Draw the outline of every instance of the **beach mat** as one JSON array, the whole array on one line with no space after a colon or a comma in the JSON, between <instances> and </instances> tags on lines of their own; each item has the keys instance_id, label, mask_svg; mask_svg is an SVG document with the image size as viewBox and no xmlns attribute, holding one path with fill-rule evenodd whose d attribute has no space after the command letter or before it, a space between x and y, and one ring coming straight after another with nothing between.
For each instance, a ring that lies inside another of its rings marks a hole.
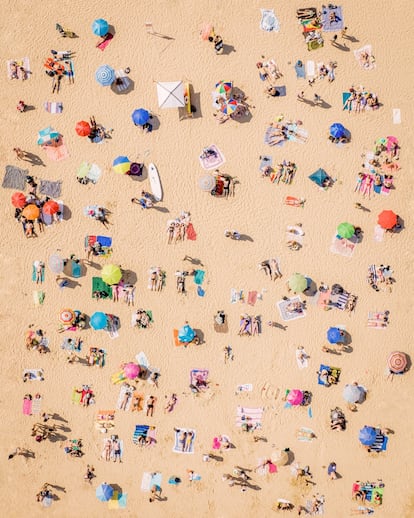
<instances>
[{"instance_id":1,"label":"beach mat","mask_svg":"<svg viewBox=\"0 0 414 518\"><path fill-rule=\"evenodd\" d=\"M393 108L392 112L393 124L401 124L401 110L397 108Z\"/></svg>"},{"instance_id":2,"label":"beach mat","mask_svg":"<svg viewBox=\"0 0 414 518\"><path fill-rule=\"evenodd\" d=\"M62 113L63 111L63 103L61 102L57 102L45 101L44 104L44 109L48 112L52 114Z\"/></svg>"},{"instance_id":3,"label":"beach mat","mask_svg":"<svg viewBox=\"0 0 414 518\"><path fill-rule=\"evenodd\" d=\"M356 244L347 239L341 238L337 238L335 234L332 240L330 248L330 252L339 255L346 257L352 257Z\"/></svg>"},{"instance_id":4,"label":"beach mat","mask_svg":"<svg viewBox=\"0 0 414 518\"><path fill-rule=\"evenodd\" d=\"M301 63L297 62L294 67L295 69L297 79L305 79L306 74L305 67L302 61L299 62Z\"/></svg>"},{"instance_id":5,"label":"beach mat","mask_svg":"<svg viewBox=\"0 0 414 518\"><path fill-rule=\"evenodd\" d=\"M33 300L35 307L42 305L44 301L45 297L45 292L44 292L41 290L34 290L33 293Z\"/></svg>"},{"instance_id":6,"label":"beach mat","mask_svg":"<svg viewBox=\"0 0 414 518\"><path fill-rule=\"evenodd\" d=\"M193 226L192 223L189 223L186 230L186 236L188 240L196 241L197 235Z\"/></svg>"},{"instance_id":7,"label":"beach mat","mask_svg":"<svg viewBox=\"0 0 414 518\"><path fill-rule=\"evenodd\" d=\"M273 9L260 9L261 12L260 29L267 32L278 32L280 29L280 23L278 19L275 14Z\"/></svg>"},{"instance_id":8,"label":"beach mat","mask_svg":"<svg viewBox=\"0 0 414 518\"><path fill-rule=\"evenodd\" d=\"M206 170L216 169L225 163L225 157L217 147L217 146L213 144L205 148L214 152L214 154L203 158L201 154L199 158L201 166Z\"/></svg>"},{"instance_id":9,"label":"beach mat","mask_svg":"<svg viewBox=\"0 0 414 518\"><path fill-rule=\"evenodd\" d=\"M173 450L172 451L176 453L185 454L194 454L194 444L196 435L196 431L194 429L180 428L176 430L174 430L175 434ZM192 432L193 435L189 446L186 451L182 451L182 444L180 444L179 438L182 432Z\"/></svg>"},{"instance_id":10,"label":"beach mat","mask_svg":"<svg viewBox=\"0 0 414 518\"><path fill-rule=\"evenodd\" d=\"M238 406L236 413L236 426L241 427L243 423L247 423L254 426L256 429L261 427L264 410L262 407L250 408Z\"/></svg>"},{"instance_id":11,"label":"beach mat","mask_svg":"<svg viewBox=\"0 0 414 518\"><path fill-rule=\"evenodd\" d=\"M283 320L286 321L296 320L297 319L306 317L306 311L302 310L300 313L296 312L290 312L286 309L288 305L293 302L300 302L301 300L299 296L295 296L287 300L282 300L276 303L279 310L280 315Z\"/></svg>"},{"instance_id":12,"label":"beach mat","mask_svg":"<svg viewBox=\"0 0 414 518\"><path fill-rule=\"evenodd\" d=\"M104 51L107 46L109 45L113 38L113 34L111 33L107 33L107 35L105 35L105 39L95 47L99 48L102 51Z\"/></svg>"},{"instance_id":13,"label":"beach mat","mask_svg":"<svg viewBox=\"0 0 414 518\"><path fill-rule=\"evenodd\" d=\"M327 7L323 7L322 14L321 18L323 31L328 32L335 32L339 31L344 28L344 23L342 11L342 6L335 6L331 6L331 5Z\"/></svg>"},{"instance_id":14,"label":"beach mat","mask_svg":"<svg viewBox=\"0 0 414 518\"><path fill-rule=\"evenodd\" d=\"M44 379L44 373L43 369L24 369L23 374L24 377L27 373L29 376L30 381L36 380L41 381L45 380Z\"/></svg>"},{"instance_id":15,"label":"beach mat","mask_svg":"<svg viewBox=\"0 0 414 518\"><path fill-rule=\"evenodd\" d=\"M7 73L8 78L12 80L12 76L11 65L14 61L16 63L18 67L23 67L26 73L27 79L30 79L31 75L30 64L29 59L28 57L24 57L25 58L11 59L6 61ZM18 78L18 79L22 79L20 76L20 72L17 72Z\"/></svg>"},{"instance_id":16,"label":"beach mat","mask_svg":"<svg viewBox=\"0 0 414 518\"><path fill-rule=\"evenodd\" d=\"M101 277L93 277L92 279L92 298L97 298L95 297L94 297L93 293L97 291L107 293L107 297L103 297L105 298L112 299L113 294L112 287L104 282Z\"/></svg>"},{"instance_id":17,"label":"beach mat","mask_svg":"<svg viewBox=\"0 0 414 518\"><path fill-rule=\"evenodd\" d=\"M42 194L55 198L59 197L61 194L62 188L61 190L62 185L61 181L40 180L39 191Z\"/></svg>"},{"instance_id":18,"label":"beach mat","mask_svg":"<svg viewBox=\"0 0 414 518\"><path fill-rule=\"evenodd\" d=\"M36 282L36 269L39 263L39 261L34 261L32 271L32 281ZM44 264L41 269L41 282L43 283L45 279L45 269Z\"/></svg>"},{"instance_id":19,"label":"beach mat","mask_svg":"<svg viewBox=\"0 0 414 518\"><path fill-rule=\"evenodd\" d=\"M60 138L58 146L46 145L42 146L42 147L45 151L48 158L53 161L60 161L65 159L69 157L69 152L65 144L64 143L62 138Z\"/></svg>"},{"instance_id":20,"label":"beach mat","mask_svg":"<svg viewBox=\"0 0 414 518\"><path fill-rule=\"evenodd\" d=\"M121 493L118 491L114 491L112 496L108 502L108 509L112 510L121 509L125 509L127 506L127 493Z\"/></svg>"},{"instance_id":21,"label":"beach mat","mask_svg":"<svg viewBox=\"0 0 414 518\"><path fill-rule=\"evenodd\" d=\"M23 401L23 414L29 416L32 414L32 399L28 399L24 398Z\"/></svg>"},{"instance_id":22,"label":"beach mat","mask_svg":"<svg viewBox=\"0 0 414 518\"><path fill-rule=\"evenodd\" d=\"M375 59L372 54L372 46L368 44L354 51L354 54L355 58L361 67L362 68L366 70L371 70L375 68L376 67L375 60ZM368 60L364 60L363 61L362 56L365 52L369 56Z\"/></svg>"},{"instance_id":23,"label":"beach mat","mask_svg":"<svg viewBox=\"0 0 414 518\"><path fill-rule=\"evenodd\" d=\"M201 285L203 283L205 275L205 271L201 270L196 270L194 277L194 281L197 285Z\"/></svg>"},{"instance_id":24,"label":"beach mat","mask_svg":"<svg viewBox=\"0 0 414 518\"><path fill-rule=\"evenodd\" d=\"M5 188L15 189L20 191L24 191L26 186L26 182L25 181L26 177L29 173L28 169L24 170L15 166L7 165L5 169L5 175L2 183L2 187Z\"/></svg>"}]
</instances>

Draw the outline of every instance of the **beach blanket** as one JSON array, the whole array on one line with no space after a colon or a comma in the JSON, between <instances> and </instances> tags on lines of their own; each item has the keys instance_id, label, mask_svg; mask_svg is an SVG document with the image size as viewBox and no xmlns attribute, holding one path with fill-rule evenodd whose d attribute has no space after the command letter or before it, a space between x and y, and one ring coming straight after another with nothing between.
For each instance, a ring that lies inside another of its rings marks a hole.
<instances>
[{"instance_id":1,"label":"beach blanket","mask_svg":"<svg viewBox=\"0 0 414 518\"><path fill-rule=\"evenodd\" d=\"M320 30L323 27L316 16L315 18L303 20L300 21L302 28L304 34Z\"/></svg>"},{"instance_id":2,"label":"beach blanket","mask_svg":"<svg viewBox=\"0 0 414 518\"><path fill-rule=\"evenodd\" d=\"M179 429L174 429L175 433L174 443L172 451L177 453L186 454L194 454L194 444L196 435L196 431L194 429L186 428L181 428ZM186 438L184 444L181 436L184 432L186 434L191 433L192 435L189 445Z\"/></svg>"},{"instance_id":3,"label":"beach blanket","mask_svg":"<svg viewBox=\"0 0 414 518\"><path fill-rule=\"evenodd\" d=\"M232 303L236 303L240 301L242 301L243 303L244 299L243 290L236 290L235 288L231 288L231 292L230 301Z\"/></svg>"},{"instance_id":4,"label":"beach blanket","mask_svg":"<svg viewBox=\"0 0 414 518\"><path fill-rule=\"evenodd\" d=\"M295 69L297 79L304 79L306 75L304 63L300 60L298 60L295 65L294 67Z\"/></svg>"},{"instance_id":5,"label":"beach blanket","mask_svg":"<svg viewBox=\"0 0 414 518\"><path fill-rule=\"evenodd\" d=\"M100 49L102 51L106 50L105 49L110 43L113 38L113 34L111 33L107 33L105 36L104 40L97 45L96 47Z\"/></svg>"},{"instance_id":6,"label":"beach blanket","mask_svg":"<svg viewBox=\"0 0 414 518\"><path fill-rule=\"evenodd\" d=\"M352 485L352 491L355 492L361 490L365 493L366 499L367 501L374 502L375 495L379 495L380 499L380 503L382 503L384 488L377 486L375 482L371 483L368 482L364 484L359 484L361 483L357 482Z\"/></svg>"},{"instance_id":7,"label":"beach blanket","mask_svg":"<svg viewBox=\"0 0 414 518\"><path fill-rule=\"evenodd\" d=\"M272 164L273 160L271 156L267 155L264 155L260 157L260 161L259 170L261 173L262 171L265 167L272 167Z\"/></svg>"},{"instance_id":8,"label":"beach blanket","mask_svg":"<svg viewBox=\"0 0 414 518\"><path fill-rule=\"evenodd\" d=\"M186 230L186 234L187 240L190 240L195 241L197 237L197 236L196 232L192 223L190 222L187 227Z\"/></svg>"},{"instance_id":9,"label":"beach blanket","mask_svg":"<svg viewBox=\"0 0 414 518\"><path fill-rule=\"evenodd\" d=\"M284 321L295 320L300 318L304 318L306 315L306 311L302 309L300 312L294 311L296 312L289 312L287 308L290 303L301 302L300 296L296 296L286 300L282 300L276 303L281 317Z\"/></svg>"},{"instance_id":10,"label":"beach blanket","mask_svg":"<svg viewBox=\"0 0 414 518\"><path fill-rule=\"evenodd\" d=\"M393 124L401 124L401 110L397 108L393 108L392 112Z\"/></svg>"},{"instance_id":11,"label":"beach blanket","mask_svg":"<svg viewBox=\"0 0 414 518\"><path fill-rule=\"evenodd\" d=\"M261 428L264 409L263 407L254 408L250 408L238 406L236 413L236 426L240 427L246 423L253 426L253 429Z\"/></svg>"},{"instance_id":12,"label":"beach blanket","mask_svg":"<svg viewBox=\"0 0 414 518\"><path fill-rule=\"evenodd\" d=\"M261 12L260 29L267 32L273 32L271 31L279 32L280 28L280 23L278 19L275 14L273 9L260 9Z\"/></svg>"},{"instance_id":13,"label":"beach blanket","mask_svg":"<svg viewBox=\"0 0 414 518\"><path fill-rule=\"evenodd\" d=\"M249 291L248 293L247 304L254 306L257 300L258 296L258 292L256 291Z\"/></svg>"},{"instance_id":14,"label":"beach blanket","mask_svg":"<svg viewBox=\"0 0 414 518\"><path fill-rule=\"evenodd\" d=\"M23 414L26 415L30 416L32 413L32 399L23 398Z\"/></svg>"},{"instance_id":15,"label":"beach blanket","mask_svg":"<svg viewBox=\"0 0 414 518\"><path fill-rule=\"evenodd\" d=\"M98 254L101 257L108 257L112 252L112 238L105 236L99 236L89 235L85 237L84 245L86 249L89 246L93 246L97 241L101 245L101 249Z\"/></svg>"},{"instance_id":16,"label":"beach blanket","mask_svg":"<svg viewBox=\"0 0 414 518\"><path fill-rule=\"evenodd\" d=\"M104 282L101 277L93 277L92 280L92 298L98 298L94 294L96 292L100 292L100 296L99 298L107 298L112 299L113 292L112 291L112 287Z\"/></svg>"},{"instance_id":17,"label":"beach blanket","mask_svg":"<svg viewBox=\"0 0 414 518\"><path fill-rule=\"evenodd\" d=\"M69 157L69 152L64 142L62 136L59 139L58 145L43 145L41 149L44 149L48 158L53 161L60 161L65 159Z\"/></svg>"},{"instance_id":18,"label":"beach blanket","mask_svg":"<svg viewBox=\"0 0 414 518\"><path fill-rule=\"evenodd\" d=\"M79 341L78 346L77 343L73 338L65 337L61 345L61 348L65 350L72 351L76 351L80 352L83 341Z\"/></svg>"},{"instance_id":19,"label":"beach blanket","mask_svg":"<svg viewBox=\"0 0 414 518\"><path fill-rule=\"evenodd\" d=\"M323 7L322 12L321 19L322 23L323 31L328 32L335 32L340 30L344 28L344 23L342 11L342 6L334 6L330 5L327 7Z\"/></svg>"},{"instance_id":20,"label":"beach blanket","mask_svg":"<svg viewBox=\"0 0 414 518\"><path fill-rule=\"evenodd\" d=\"M203 389L207 389L208 387L208 383L207 385L208 380L209 370L207 369L194 369L190 371L190 384L195 386L202 390ZM201 385L199 388L197 385L197 381L200 382L205 382L206 384L205 386Z\"/></svg>"},{"instance_id":21,"label":"beach blanket","mask_svg":"<svg viewBox=\"0 0 414 518\"><path fill-rule=\"evenodd\" d=\"M301 8L297 9L296 14L297 18L300 20L312 19L316 17L317 15L317 9L313 7L309 7L311 8Z\"/></svg>"},{"instance_id":22,"label":"beach blanket","mask_svg":"<svg viewBox=\"0 0 414 518\"><path fill-rule=\"evenodd\" d=\"M240 384L236 386L236 394L243 392L252 392L253 390L253 385L250 383L246 383L244 384Z\"/></svg>"},{"instance_id":23,"label":"beach blanket","mask_svg":"<svg viewBox=\"0 0 414 518\"><path fill-rule=\"evenodd\" d=\"M40 262L41 261L35 261L33 262L32 273L32 281L36 282L36 275L37 277L36 270L37 268ZM42 282L43 283L45 279L45 268L44 263L41 267L41 273L40 282Z\"/></svg>"},{"instance_id":24,"label":"beach blanket","mask_svg":"<svg viewBox=\"0 0 414 518\"><path fill-rule=\"evenodd\" d=\"M134 311L131 316L131 325L132 327L136 327L140 329L144 329L150 327L150 325L149 325L145 327L138 323L137 322L137 315L135 311ZM153 323L153 315L151 310L145 310L146 315L147 314L149 321L150 324Z\"/></svg>"},{"instance_id":25,"label":"beach blanket","mask_svg":"<svg viewBox=\"0 0 414 518\"><path fill-rule=\"evenodd\" d=\"M305 508L307 513L313 516L318 515L323 515L324 513L324 507L323 503L319 502L316 511L313 511L314 507L313 503L311 500L307 500Z\"/></svg>"},{"instance_id":26,"label":"beach blanket","mask_svg":"<svg viewBox=\"0 0 414 518\"><path fill-rule=\"evenodd\" d=\"M223 154L217 147L217 146L213 144L204 149L203 152L199 157L200 163L203 169L207 170L216 169L225 163L225 159Z\"/></svg>"},{"instance_id":27,"label":"beach blanket","mask_svg":"<svg viewBox=\"0 0 414 518\"><path fill-rule=\"evenodd\" d=\"M306 77L309 79L313 79L316 75L315 61L311 60L308 60L306 63Z\"/></svg>"},{"instance_id":28,"label":"beach blanket","mask_svg":"<svg viewBox=\"0 0 414 518\"><path fill-rule=\"evenodd\" d=\"M379 225L377 224L374 228L374 241L378 242L382 242L385 234L385 229L384 229Z\"/></svg>"},{"instance_id":29,"label":"beach blanket","mask_svg":"<svg viewBox=\"0 0 414 518\"><path fill-rule=\"evenodd\" d=\"M127 493L121 493L118 491L114 490L112 496L108 502L108 509L112 510L119 509L125 509L127 506Z\"/></svg>"},{"instance_id":30,"label":"beach blanket","mask_svg":"<svg viewBox=\"0 0 414 518\"><path fill-rule=\"evenodd\" d=\"M95 421L98 423L109 423L114 421L115 417L115 410L99 410L96 417Z\"/></svg>"},{"instance_id":31,"label":"beach blanket","mask_svg":"<svg viewBox=\"0 0 414 518\"><path fill-rule=\"evenodd\" d=\"M194 277L194 282L199 285L200 285L203 283L205 275L205 271L201 270L196 270Z\"/></svg>"},{"instance_id":32,"label":"beach blanket","mask_svg":"<svg viewBox=\"0 0 414 518\"><path fill-rule=\"evenodd\" d=\"M349 292L343 291L342 293L338 294L332 294L330 297L332 307L333 306L340 310L344 311L349 298L350 294Z\"/></svg>"},{"instance_id":33,"label":"beach blanket","mask_svg":"<svg viewBox=\"0 0 414 518\"><path fill-rule=\"evenodd\" d=\"M322 38L318 38L310 41L307 44L308 51L315 50L324 46L324 42Z\"/></svg>"},{"instance_id":34,"label":"beach blanket","mask_svg":"<svg viewBox=\"0 0 414 518\"><path fill-rule=\"evenodd\" d=\"M356 244L348 239L343 238L339 238L335 235L332 240L330 248L330 252L347 257L352 257Z\"/></svg>"},{"instance_id":35,"label":"beach blanket","mask_svg":"<svg viewBox=\"0 0 414 518\"><path fill-rule=\"evenodd\" d=\"M141 487L141 491L148 492L151 490L152 486L157 485L155 486L161 487L162 481L162 474L158 472L148 473L150 472L144 472L142 478Z\"/></svg>"},{"instance_id":36,"label":"beach blanket","mask_svg":"<svg viewBox=\"0 0 414 518\"><path fill-rule=\"evenodd\" d=\"M138 444L138 438L141 437L147 437L147 434L150 427L147 425L136 425L135 428L133 435L133 439L132 439L134 444Z\"/></svg>"},{"instance_id":37,"label":"beach blanket","mask_svg":"<svg viewBox=\"0 0 414 518\"><path fill-rule=\"evenodd\" d=\"M280 85L282 86L275 86L276 93L275 97L281 97L286 96L286 86L284 85Z\"/></svg>"},{"instance_id":38,"label":"beach blanket","mask_svg":"<svg viewBox=\"0 0 414 518\"><path fill-rule=\"evenodd\" d=\"M80 404L81 402L82 397L82 393L77 391L77 389L75 388L73 388L71 398L71 402L75 404Z\"/></svg>"},{"instance_id":39,"label":"beach blanket","mask_svg":"<svg viewBox=\"0 0 414 518\"><path fill-rule=\"evenodd\" d=\"M106 314L107 318L107 325L105 329L109 335L111 339L114 339L119 337L118 328L119 330L119 318L114 315L110 314Z\"/></svg>"},{"instance_id":40,"label":"beach blanket","mask_svg":"<svg viewBox=\"0 0 414 518\"><path fill-rule=\"evenodd\" d=\"M52 114L62 113L63 111L63 103L61 102L57 102L45 101L44 104L44 109L48 112Z\"/></svg>"},{"instance_id":41,"label":"beach blanket","mask_svg":"<svg viewBox=\"0 0 414 518\"><path fill-rule=\"evenodd\" d=\"M15 166L7 165L5 169L5 175L2 183L2 187L5 188L15 189L20 191L24 191L26 186L25 178L29 174L29 170L24 170L20 168Z\"/></svg>"},{"instance_id":42,"label":"beach blanket","mask_svg":"<svg viewBox=\"0 0 414 518\"><path fill-rule=\"evenodd\" d=\"M26 380L26 379L32 381L36 380L43 381L44 379L44 373L43 369L26 369L24 370L23 371L23 379Z\"/></svg>"},{"instance_id":43,"label":"beach blanket","mask_svg":"<svg viewBox=\"0 0 414 518\"><path fill-rule=\"evenodd\" d=\"M329 366L321 364L320 365L317 381L318 380L319 385L327 386L327 385L321 378L319 373L324 370L328 371L328 375L334 377L337 383L338 382L340 377L341 369L339 368Z\"/></svg>"},{"instance_id":44,"label":"beach blanket","mask_svg":"<svg viewBox=\"0 0 414 518\"><path fill-rule=\"evenodd\" d=\"M12 63L16 63L17 67L23 67L23 68L26 73L26 79L30 79L31 75L30 64L29 59L28 57L24 57L25 58L11 59L6 61L7 71L7 75L9 79L13 79L12 66L11 68ZM23 79L23 77L20 71L18 69L17 74L17 79Z\"/></svg>"},{"instance_id":45,"label":"beach blanket","mask_svg":"<svg viewBox=\"0 0 414 518\"><path fill-rule=\"evenodd\" d=\"M34 290L33 293L33 300L35 307L37 307L43 304L45 297L45 292L41 290Z\"/></svg>"},{"instance_id":46,"label":"beach blanket","mask_svg":"<svg viewBox=\"0 0 414 518\"><path fill-rule=\"evenodd\" d=\"M365 70L373 70L376 66L375 59L372 53L372 46L368 44L354 51L355 58L361 67Z\"/></svg>"},{"instance_id":47,"label":"beach blanket","mask_svg":"<svg viewBox=\"0 0 414 518\"><path fill-rule=\"evenodd\" d=\"M298 430L297 434L297 438L299 441L306 442L311 442L313 439L314 433L312 429L306 427L302 427Z\"/></svg>"},{"instance_id":48,"label":"beach blanket","mask_svg":"<svg viewBox=\"0 0 414 518\"><path fill-rule=\"evenodd\" d=\"M143 409L144 398L144 394L141 393L137 391L134 391L132 396L133 402L134 403L131 407L131 411L142 411Z\"/></svg>"},{"instance_id":49,"label":"beach blanket","mask_svg":"<svg viewBox=\"0 0 414 518\"><path fill-rule=\"evenodd\" d=\"M369 446L369 448L372 452L376 452L378 453L382 451L386 451L388 442L388 437L380 433L380 430L377 430L377 433L375 441L372 445Z\"/></svg>"},{"instance_id":50,"label":"beach blanket","mask_svg":"<svg viewBox=\"0 0 414 518\"><path fill-rule=\"evenodd\" d=\"M52 181L44 180L40 179L39 191L40 193L54 198L59 197L61 194L61 190L62 182L60 181Z\"/></svg>"},{"instance_id":51,"label":"beach blanket","mask_svg":"<svg viewBox=\"0 0 414 518\"><path fill-rule=\"evenodd\" d=\"M120 70L115 71L115 76L116 80L115 84L117 89L119 93L126 92L129 88L131 84L131 81L127 76L123 69L118 69Z\"/></svg>"},{"instance_id":52,"label":"beach blanket","mask_svg":"<svg viewBox=\"0 0 414 518\"><path fill-rule=\"evenodd\" d=\"M301 348L297 348L295 354L297 364L300 370L308 367L309 366L308 359L309 357L303 347Z\"/></svg>"},{"instance_id":53,"label":"beach blanket","mask_svg":"<svg viewBox=\"0 0 414 518\"><path fill-rule=\"evenodd\" d=\"M287 139L288 141L292 141L297 142L302 144L306 143L306 141L309 135L308 131L303 128L299 128L297 124L290 124L286 127L288 127L289 132L293 132L288 134Z\"/></svg>"},{"instance_id":54,"label":"beach blanket","mask_svg":"<svg viewBox=\"0 0 414 518\"><path fill-rule=\"evenodd\" d=\"M34 397L34 398L32 401L32 414L35 415L40 415L42 407L42 397L38 395Z\"/></svg>"}]
</instances>

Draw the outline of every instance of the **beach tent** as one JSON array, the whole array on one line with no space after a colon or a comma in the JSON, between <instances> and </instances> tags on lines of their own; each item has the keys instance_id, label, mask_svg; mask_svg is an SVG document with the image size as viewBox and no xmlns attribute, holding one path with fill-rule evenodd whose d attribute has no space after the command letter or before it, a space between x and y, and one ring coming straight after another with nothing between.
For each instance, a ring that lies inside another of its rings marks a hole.
<instances>
[{"instance_id":1,"label":"beach tent","mask_svg":"<svg viewBox=\"0 0 414 518\"><path fill-rule=\"evenodd\" d=\"M109 86L114 82L116 78L114 69L112 68L108 65L102 65L96 70L95 74L95 78L98 83L102 86Z\"/></svg>"},{"instance_id":2,"label":"beach tent","mask_svg":"<svg viewBox=\"0 0 414 518\"><path fill-rule=\"evenodd\" d=\"M49 143L53 140L55 140L59 138L59 133L50 126L48 127L43 129L38 132L38 139L37 144L40 145L48 144Z\"/></svg>"},{"instance_id":3,"label":"beach tent","mask_svg":"<svg viewBox=\"0 0 414 518\"><path fill-rule=\"evenodd\" d=\"M349 239L350 238L355 234L355 230L354 226L349 223L346 222L340 223L337 228L337 235L341 238Z\"/></svg>"},{"instance_id":4,"label":"beach tent","mask_svg":"<svg viewBox=\"0 0 414 518\"><path fill-rule=\"evenodd\" d=\"M98 36L103 37L108 33L109 29L109 25L107 21L101 18L95 20L92 25L92 29L93 33L94 34Z\"/></svg>"},{"instance_id":5,"label":"beach tent","mask_svg":"<svg viewBox=\"0 0 414 518\"><path fill-rule=\"evenodd\" d=\"M177 81L173 82L157 82L157 86L158 102L160 108L172 108L185 107L184 92L184 86L182 81Z\"/></svg>"},{"instance_id":6,"label":"beach tent","mask_svg":"<svg viewBox=\"0 0 414 518\"><path fill-rule=\"evenodd\" d=\"M150 113L146 110L143 108L139 108L134 111L131 116L133 121L135 125L139 125L141 126L147 123L150 117Z\"/></svg>"},{"instance_id":7,"label":"beach tent","mask_svg":"<svg viewBox=\"0 0 414 518\"><path fill-rule=\"evenodd\" d=\"M96 312L91 316L90 321L90 323L91 327L95 330L100 330L105 328L107 324L107 317L105 313L101 312Z\"/></svg>"},{"instance_id":8,"label":"beach tent","mask_svg":"<svg viewBox=\"0 0 414 518\"><path fill-rule=\"evenodd\" d=\"M377 434L376 428L368 426L365 426L360 430L359 435L359 440L363 446L369 446L373 445L376 440Z\"/></svg>"},{"instance_id":9,"label":"beach tent","mask_svg":"<svg viewBox=\"0 0 414 518\"><path fill-rule=\"evenodd\" d=\"M329 178L329 177L325 171L321 168L318 169L318 170L308 177L310 179L318 185L318 186L322 187L325 180Z\"/></svg>"},{"instance_id":10,"label":"beach tent","mask_svg":"<svg viewBox=\"0 0 414 518\"><path fill-rule=\"evenodd\" d=\"M183 343L188 343L192 341L196 335L193 329L187 324L186 324L179 329L178 336L179 341Z\"/></svg>"},{"instance_id":11,"label":"beach tent","mask_svg":"<svg viewBox=\"0 0 414 518\"><path fill-rule=\"evenodd\" d=\"M105 502L109 501L112 497L114 490L111 486L105 483L104 483L97 487L96 492L96 497L101 501Z\"/></svg>"},{"instance_id":12,"label":"beach tent","mask_svg":"<svg viewBox=\"0 0 414 518\"><path fill-rule=\"evenodd\" d=\"M408 360L406 354L402 352L394 351L389 355L387 362L388 367L391 373L396 374L401 374L406 371L408 364Z\"/></svg>"}]
</instances>

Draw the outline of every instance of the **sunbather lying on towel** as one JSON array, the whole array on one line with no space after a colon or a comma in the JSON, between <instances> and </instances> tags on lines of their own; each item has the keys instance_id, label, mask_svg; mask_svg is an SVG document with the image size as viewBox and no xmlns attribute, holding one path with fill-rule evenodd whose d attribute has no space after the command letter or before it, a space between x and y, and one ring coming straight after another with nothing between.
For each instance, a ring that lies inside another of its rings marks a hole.
<instances>
[{"instance_id":1,"label":"sunbather lying on towel","mask_svg":"<svg viewBox=\"0 0 414 518\"><path fill-rule=\"evenodd\" d=\"M246 315L241 317L243 318L242 319L240 324L239 333L238 333L240 336L249 335L252 333L249 331L249 327L250 327L252 321L250 316Z\"/></svg>"},{"instance_id":2,"label":"sunbather lying on towel","mask_svg":"<svg viewBox=\"0 0 414 518\"><path fill-rule=\"evenodd\" d=\"M337 407L335 409L331 410L330 421L331 419L331 430L337 430L335 431L345 430L346 426L346 421L345 416L341 409Z\"/></svg>"}]
</instances>

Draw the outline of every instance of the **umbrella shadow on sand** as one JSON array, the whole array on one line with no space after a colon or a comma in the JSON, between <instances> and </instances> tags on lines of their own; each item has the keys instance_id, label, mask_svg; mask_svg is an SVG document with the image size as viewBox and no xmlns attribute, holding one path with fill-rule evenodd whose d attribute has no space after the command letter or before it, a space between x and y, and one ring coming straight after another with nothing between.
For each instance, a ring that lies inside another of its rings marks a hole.
<instances>
[{"instance_id":1,"label":"umbrella shadow on sand","mask_svg":"<svg viewBox=\"0 0 414 518\"><path fill-rule=\"evenodd\" d=\"M136 272L135 272L131 270L126 270L122 269L122 278L126 283L133 284L135 285L137 282L137 277Z\"/></svg>"},{"instance_id":2,"label":"umbrella shadow on sand","mask_svg":"<svg viewBox=\"0 0 414 518\"><path fill-rule=\"evenodd\" d=\"M200 329L198 329L194 328L194 331L199 339L199 345L205 343L204 334Z\"/></svg>"},{"instance_id":3,"label":"umbrella shadow on sand","mask_svg":"<svg viewBox=\"0 0 414 518\"><path fill-rule=\"evenodd\" d=\"M135 83L129 76L124 78L127 81L124 81L125 87L124 87L120 89L120 88L123 83L121 78L116 79L112 84L110 88L111 88L112 92L113 92L118 95L126 95L133 91L135 88Z\"/></svg>"}]
</instances>

